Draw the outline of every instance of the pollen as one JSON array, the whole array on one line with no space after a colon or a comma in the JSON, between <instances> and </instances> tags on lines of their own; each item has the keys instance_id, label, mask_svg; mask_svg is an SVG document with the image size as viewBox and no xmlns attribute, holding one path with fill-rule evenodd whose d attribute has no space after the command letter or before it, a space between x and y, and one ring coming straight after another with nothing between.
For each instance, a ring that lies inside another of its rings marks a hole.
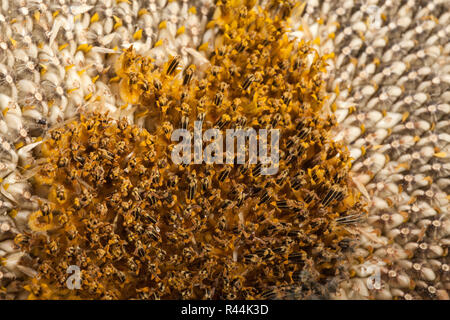
<instances>
[{"instance_id":1,"label":"pollen","mask_svg":"<svg viewBox=\"0 0 450 320\"><path fill-rule=\"evenodd\" d=\"M39 268L39 280L33 284L46 288L45 298L125 299L204 299L307 298L314 295L327 296L333 291L330 283L348 276L342 268L353 238L350 226L365 215L366 210L349 177L350 157L345 146L333 141L331 131L336 125L335 117L325 108L324 75L326 62L332 55L321 56L308 41L299 43L288 39L285 20L293 6L289 2L272 3L268 6L279 6L279 10L256 10L246 1L218 2L218 13L213 22L221 31L214 42L215 54L210 57L209 66L201 71L193 66L184 66L181 56L169 56L166 63L159 67L153 64L153 58L139 55L132 46L125 50L115 63L116 76L110 82L118 82L120 97L126 103L122 110L134 109L132 121L97 113L89 113L50 131L41 148L42 163L35 167L34 186L46 200L30 219L30 228L36 232L23 248L44 263ZM176 128L193 129L193 121L203 121L203 129L216 128L222 131L233 128L251 126L255 129L277 129L281 131L279 171L273 175L262 175L262 164L175 165L169 157L174 146L169 134ZM67 267L73 264L81 267L82 288L74 293L66 290L64 277ZM30 290L30 298L41 297ZM135 126L133 121L150 125ZM164 21L159 29L167 27Z\"/></svg>"}]
</instances>

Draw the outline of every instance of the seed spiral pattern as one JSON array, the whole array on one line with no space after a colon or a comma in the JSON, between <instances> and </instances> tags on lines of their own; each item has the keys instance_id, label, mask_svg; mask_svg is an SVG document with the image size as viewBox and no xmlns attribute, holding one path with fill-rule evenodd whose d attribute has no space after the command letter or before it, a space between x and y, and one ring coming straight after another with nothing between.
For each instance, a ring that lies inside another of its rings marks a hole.
<instances>
[{"instance_id":1,"label":"seed spiral pattern","mask_svg":"<svg viewBox=\"0 0 450 320\"><path fill-rule=\"evenodd\" d=\"M65 264L82 252L80 259L96 259L85 239L76 252L63 241L47 242L47 236L58 238L64 234L62 225L86 235L87 219L80 226L73 199L107 203L107 225L113 214L102 186L110 183L103 169L91 170L106 154L83 134L72 139L78 152L72 155L54 135L71 136L93 122L101 136L105 125L132 129L139 135L150 135L159 158L168 163L164 171L154 162L142 162L159 168L161 181L178 177L176 189L171 191L180 207L201 213L204 177L211 177L209 188L222 191L210 203L212 212L224 205L225 226L235 223L240 193L245 220L264 228L255 213L260 213L277 226L270 238L294 240L293 252L298 253L299 238L288 231L317 234L309 217L296 225L300 216L320 216L339 244L335 248L319 230L316 248L326 248L326 258L308 247L300 260L269 252L254 253L258 263L243 261L244 254L253 254L254 245L230 248L226 254L214 255L252 265L253 272L263 274L273 256L287 262L282 275L276 273L268 283L249 276L245 296L276 298L399 299L448 299L449 281L448 239L449 235L448 190L449 37L450 10L447 1L335 0L295 2L284 1L136 0L91 0L69 1L14 0L1 2L0 11L0 238L0 299L15 299L52 297L79 298L81 294L67 289L65 269L58 269L60 277L49 279L52 257L29 243L40 242L43 248L71 252ZM281 187L250 166L242 177L238 165L174 166L170 159L172 130L185 127L190 130L197 119L203 119L203 128L280 128L281 163L277 175L286 180ZM147 298L185 296L209 298L244 297L242 290L220 285L218 290L171 290L171 283L157 292L138 283L148 276L142 267L147 265L136 250L142 243L131 239L128 254L139 268L137 278L123 262L111 264L125 274L126 288L142 288L134 291L109 290L112 279L86 278L84 298ZM166 204L165 184L151 186L160 196L156 205ZM166 217L171 210L165 207L156 224L165 235ZM210 229L203 234L228 233L229 229L216 231L217 220L205 220ZM92 166L86 168L104 184L94 184L81 165L82 158ZM58 172L53 189L45 170ZM92 161L83 152L87 149L99 158ZM128 146L142 150L148 146L127 142ZM254 194L253 189L261 183L268 188ZM95 261L99 271L114 272ZM121 169L126 170L123 158L117 157ZM229 282L241 286L244 278ZM121 229L117 236L128 241ZM68 177L76 177L73 184L67 183ZM128 178L137 189L132 173ZM130 194L124 200L136 202ZM174 214L183 218L180 208ZM199 254L205 250L194 246ZM79 216L87 214L82 207Z\"/></svg>"}]
</instances>

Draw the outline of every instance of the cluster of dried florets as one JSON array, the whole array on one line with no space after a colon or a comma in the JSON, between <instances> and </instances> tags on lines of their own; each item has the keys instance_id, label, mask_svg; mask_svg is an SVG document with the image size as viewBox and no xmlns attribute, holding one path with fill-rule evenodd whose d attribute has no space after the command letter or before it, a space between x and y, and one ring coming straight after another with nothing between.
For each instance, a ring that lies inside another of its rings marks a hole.
<instances>
[{"instance_id":1,"label":"cluster of dried florets","mask_svg":"<svg viewBox=\"0 0 450 320\"><path fill-rule=\"evenodd\" d=\"M194 66L187 67L181 77L177 76L180 57L174 57L160 69L151 64L151 59L137 55L131 48L124 53L117 64L122 99L136 105L135 122L142 126L133 126L123 119L117 121L95 114L52 130L40 151L47 160L33 179L43 199L40 210L32 214L28 223L34 234L15 238L39 261L39 276L28 285L32 298L78 297L87 298L264 298L286 297L301 298L327 295L333 288L333 280L344 275L342 268L352 237L346 225L357 220L364 211L355 192L349 185L349 156L344 147L332 141L330 131L334 124L333 115L320 116L324 102L322 74L328 57L321 57L306 43L296 43L285 37L285 20L293 6L287 2L268 4L279 8L278 15L272 16L266 11L252 9L252 3L219 3L214 25L218 33L210 67L201 81L196 78ZM272 176L261 175L261 164L175 165L168 156L173 147L170 137L174 128L192 129L194 120L201 121L204 129L216 128L221 130L244 127L281 129L279 172ZM66 288L67 269L72 264L81 268L81 290L71 291Z\"/></svg>"},{"instance_id":2,"label":"cluster of dried florets","mask_svg":"<svg viewBox=\"0 0 450 320\"><path fill-rule=\"evenodd\" d=\"M438 0L428 1L419 0L393 1L370 0L363 3L353 0L338 1L326 0L322 1L309 1L301 19L292 19L292 36L322 40L315 43L318 50L336 52L336 58L329 61L327 85L330 91L337 89L328 100L336 105L336 117L340 125L340 132L334 139L348 143L353 163L352 168L356 182L365 186L370 203L369 207L370 215L361 229L361 240L352 257L358 260L352 268L352 280L344 284L338 298L405 299L449 299L449 264L448 247L450 243L449 197L450 141L449 131L450 93L450 2Z\"/></svg>"}]
</instances>

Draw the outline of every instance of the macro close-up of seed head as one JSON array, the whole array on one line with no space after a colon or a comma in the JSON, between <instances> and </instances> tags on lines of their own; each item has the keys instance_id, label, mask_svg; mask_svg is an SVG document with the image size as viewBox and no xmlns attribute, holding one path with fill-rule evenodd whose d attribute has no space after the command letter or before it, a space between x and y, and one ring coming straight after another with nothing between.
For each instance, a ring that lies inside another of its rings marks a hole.
<instances>
[{"instance_id":1,"label":"macro close-up of seed head","mask_svg":"<svg viewBox=\"0 0 450 320\"><path fill-rule=\"evenodd\" d=\"M446 0L422 1L343 0L339 1L243 0L143 0L17 1L3 1L0 10L0 299L147 299L291 299L448 300L450 286L448 248L450 237L449 206L450 6Z\"/></svg>"}]
</instances>

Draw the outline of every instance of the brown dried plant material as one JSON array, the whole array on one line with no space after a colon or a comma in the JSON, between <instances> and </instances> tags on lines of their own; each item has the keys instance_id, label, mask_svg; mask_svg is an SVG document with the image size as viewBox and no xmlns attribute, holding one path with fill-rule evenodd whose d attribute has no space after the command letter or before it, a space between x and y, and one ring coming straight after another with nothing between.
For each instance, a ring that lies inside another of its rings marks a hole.
<instances>
[{"instance_id":1,"label":"brown dried plant material","mask_svg":"<svg viewBox=\"0 0 450 320\"><path fill-rule=\"evenodd\" d=\"M330 130L335 124L334 116L321 114L324 100L322 75L325 69L327 57L321 57L304 42L297 44L287 38L284 19L293 7L289 2L270 2L270 11L253 9L249 2L232 1L219 4L212 26L220 29L210 61L211 65L200 80L192 65L179 75L179 57L171 57L161 70L153 66L150 59L135 54L132 48L123 53L116 66L122 100L139 106L134 117L137 125L131 125L124 120L115 121L101 114L89 115L52 131L42 147L42 155L47 161L34 178L36 187L44 191L42 209L32 215L29 224L33 232L29 241L22 241L24 248L39 261L39 275L29 287L32 298L148 299L187 298L202 299L299 298L325 297L334 289L335 281L346 276L342 268L353 236L347 225L358 220L365 212L348 176L350 161L346 147L332 141ZM192 130L195 120L202 121L204 130L215 127L223 131L229 128L251 127L255 129L275 128L281 130L279 171L274 176L262 176L260 165L199 164L175 165L169 157L174 144L170 139L172 131L177 128ZM82 273L82 288L74 291L66 289L67 269L70 265L80 266Z\"/></svg>"}]
</instances>

